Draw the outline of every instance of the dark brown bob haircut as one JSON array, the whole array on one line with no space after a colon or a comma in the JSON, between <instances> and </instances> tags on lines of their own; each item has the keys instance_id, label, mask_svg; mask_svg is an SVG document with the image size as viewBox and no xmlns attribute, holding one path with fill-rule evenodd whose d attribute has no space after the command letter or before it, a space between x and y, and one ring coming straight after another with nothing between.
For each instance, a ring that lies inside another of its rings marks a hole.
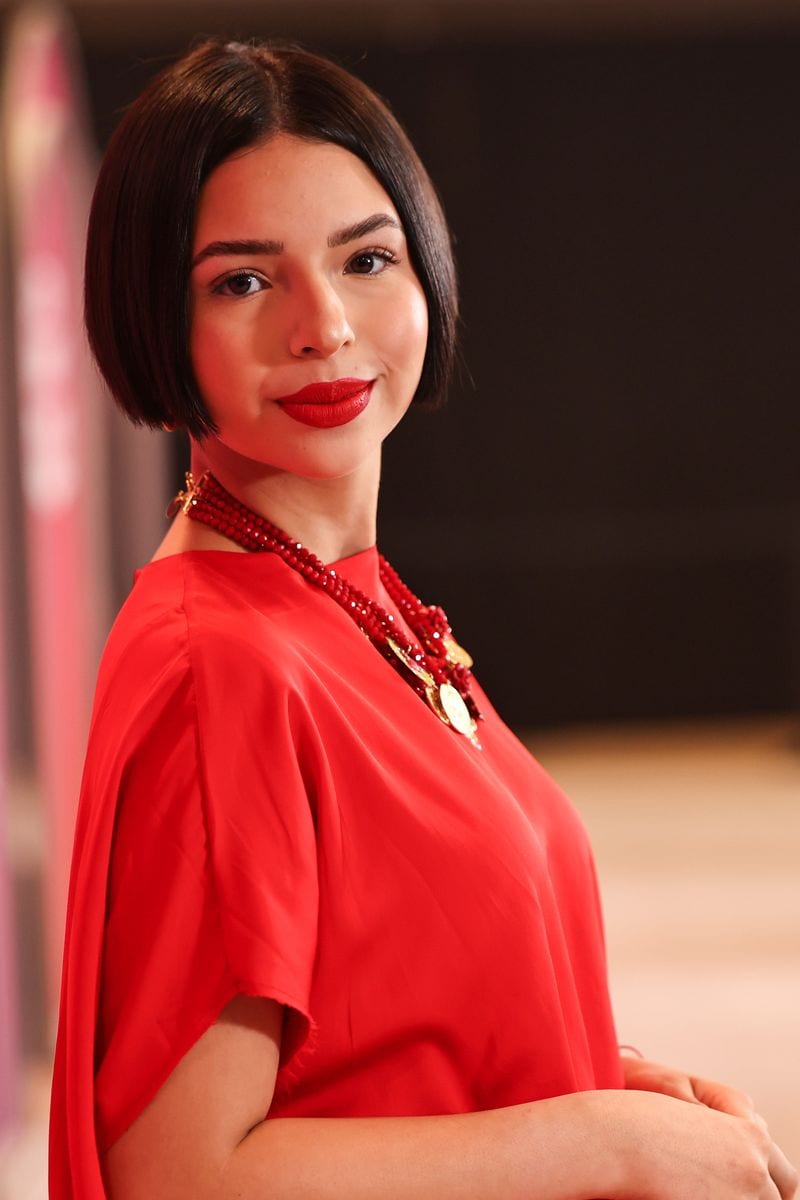
<instances>
[{"instance_id":1,"label":"dark brown bob haircut","mask_svg":"<svg viewBox=\"0 0 800 1200\"><path fill-rule=\"evenodd\" d=\"M239 44L209 38L158 75L124 115L111 140L99 173L89 221L86 266L85 316L90 345L113 396L134 423L156 427L172 422L200 438L216 429L196 384L189 355L188 286L196 211L201 188L212 171L229 156L281 133L342 146L364 162L392 200L404 226L410 257L428 302L429 334L422 375L413 401L433 406L444 397L453 364L457 315L456 281L449 232L433 186L410 141L388 108L365 84L331 61L293 45L278 43Z\"/></svg>"}]
</instances>

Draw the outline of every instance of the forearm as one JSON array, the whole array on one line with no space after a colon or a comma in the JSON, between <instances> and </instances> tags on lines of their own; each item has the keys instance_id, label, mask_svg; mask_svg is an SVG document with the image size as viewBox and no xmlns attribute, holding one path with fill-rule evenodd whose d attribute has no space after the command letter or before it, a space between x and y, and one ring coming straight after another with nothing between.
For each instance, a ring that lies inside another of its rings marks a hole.
<instances>
[{"instance_id":1,"label":"forearm","mask_svg":"<svg viewBox=\"0 0 800 1200\"><path fill-rule=\"evenodd\" d=\"M279 1119L262 1122L239 1145L228 1163L222 1197L243 1200L376 1200L521 1200L592 1200L619 1195L621 1164L614 1136L614 1113L622 1094L609 1092L587 1092L486 1112L434 1117L315 1119Z\"/></svg>"},{"instance_id":2,"label":"forearm","mask_svg":"<svg viewBox=\"0 0 800 1200\"><path fill-rule=\"evenodd\" d=\"M230 1002L217 1022L190 1049L148 1105L107 1151L103 1163L108 1195L115 1200L357 1200L696 1200L713 1192L715 1200L764 1200L778 1189L781 1200L795 1200L796 1174L753 1113L739 1116L648 1090L612 1090L578 1093L485 1112L445 1116L259 1120L274 1086L279 1058L280 1006L241 996Z\"/></svg>"}]
</instances>

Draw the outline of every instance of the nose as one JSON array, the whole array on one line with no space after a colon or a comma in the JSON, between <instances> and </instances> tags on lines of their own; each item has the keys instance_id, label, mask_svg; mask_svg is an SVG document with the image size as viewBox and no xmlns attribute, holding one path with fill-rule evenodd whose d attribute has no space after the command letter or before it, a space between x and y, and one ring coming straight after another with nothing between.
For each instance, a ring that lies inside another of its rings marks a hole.
<instances>
[{"instance_id":1,"label":"nose","mask_svg":"<svg viewBox=\"0 0 800 1200\"><path fill-rule=\"evenodd\" d=\"M342 298L329 279L320 279L308 283L296 291L289 334L289 349L293 356L303 358L332 356L344 346L353 343L354 336Z\"/></svg>"}]
</instances>

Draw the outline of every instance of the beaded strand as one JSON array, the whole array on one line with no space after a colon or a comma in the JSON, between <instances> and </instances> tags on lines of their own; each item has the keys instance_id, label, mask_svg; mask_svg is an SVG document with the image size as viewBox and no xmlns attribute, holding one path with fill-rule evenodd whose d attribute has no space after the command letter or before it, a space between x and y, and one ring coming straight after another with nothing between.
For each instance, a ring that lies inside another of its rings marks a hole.
<instances>
[{"instance_id":1,"label":"beaded strand","mask_svg":"<svg viewBox=\"0 0 800 1200\"><path fill-rule=\"evenodd\" d=\"M232 496L209 471L197 481L187 472L185 490L180 492L166 512L172 517L181 509L191 518L202 522L249 551L275 553L310 583L324 591L347 613L381 653L446 724L456 727L444 712L437 691L448 685L459 694L473 723L482 718L470 691L471 675L465 663L472 661L454 640L444 611L440 607L422 605L383 556L379 555L380 577L391 599L420 643L414 647L399 626L392 614L279 528ZM477 745L474 733L458 728ZM436 685L436 696L432 694L432 683Z\"/></svg>"}]
</instances>

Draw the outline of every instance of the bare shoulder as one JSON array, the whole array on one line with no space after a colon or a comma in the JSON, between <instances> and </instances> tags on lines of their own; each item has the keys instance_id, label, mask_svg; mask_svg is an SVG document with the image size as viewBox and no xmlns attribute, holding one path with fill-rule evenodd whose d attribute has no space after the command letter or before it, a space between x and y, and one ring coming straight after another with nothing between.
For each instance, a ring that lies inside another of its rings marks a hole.
<instances>
[{"instance_id":1,"label":"bare shoulder","mask_svg":"<svg viewBox=\"0 0 800 1200\"><path fill-rule=\"evenodd\" d=\"M110 1148L104 1158L104 1171L110 1200L184 1200L212 1194L236 1145L265 1117L272 1100L278 1066L283 1009L276 1001L239 995L227 1005L216 1022L193 1045L137 1119Z\"/></svg>"}]
</instances>

